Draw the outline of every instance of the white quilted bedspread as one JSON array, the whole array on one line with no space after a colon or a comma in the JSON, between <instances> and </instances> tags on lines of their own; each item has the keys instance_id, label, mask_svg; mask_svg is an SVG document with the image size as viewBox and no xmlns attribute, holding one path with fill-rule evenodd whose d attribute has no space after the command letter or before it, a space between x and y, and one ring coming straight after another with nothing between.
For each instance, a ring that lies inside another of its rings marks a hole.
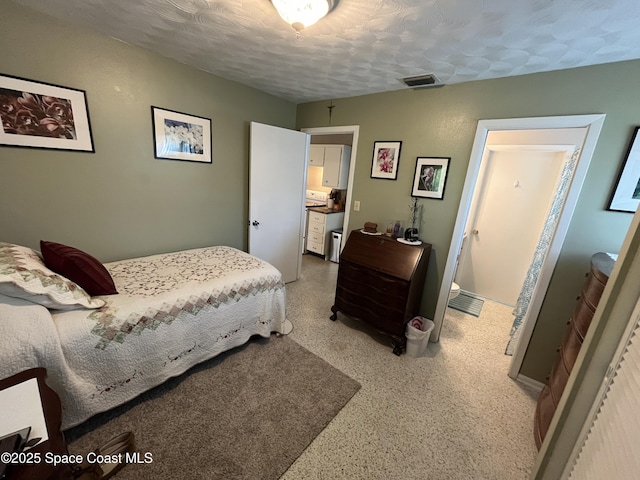
<instances>
[{"instance_id":1,"label":"white quilted bedspread","mask_svg":"<svg viewBox=\"0 0 640 480\"><path fill-rule=\"evenodd\" d=\"M75 310L52 314L52 326L40 330L44 333L27 349L32 350L41 344L41 349L50 353L27 354L25 365L13 366L13 370L41 366L48 368L48 383L60 395L63 406L63 429L79 424L97 413L108 410L129 400L172 377L182 373L194 365L244 343L253 335L267 337L273 332L283 332L285 322L285 288L279 271L269 264L234 248L219 246L178 252L110 263L105 265L113 276L119 295L100 296L107 304L99 310ZM57 338L51 338L55 329Z\"/></svg>"}]
</instances>

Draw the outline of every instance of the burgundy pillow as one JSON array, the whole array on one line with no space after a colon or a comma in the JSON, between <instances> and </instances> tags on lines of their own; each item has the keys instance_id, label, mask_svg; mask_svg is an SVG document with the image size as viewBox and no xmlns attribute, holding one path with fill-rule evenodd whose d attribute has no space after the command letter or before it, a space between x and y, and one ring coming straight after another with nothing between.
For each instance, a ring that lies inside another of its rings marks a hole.
<instances>
[{"instance_id":1,"label":"burgundy pillow","mask_svg":"<svg viewBox=\"0 0 640 480\"><path fill-rule=\"evenodd\" d=\"M114 282L110 274L104 266L96 259L90 255L78 249L58 243L46 241L41 241L40 246L45 265L52 270L74 282L84 289L90 296L101 295L118 294Z\"/></svg>"}]
</instances>

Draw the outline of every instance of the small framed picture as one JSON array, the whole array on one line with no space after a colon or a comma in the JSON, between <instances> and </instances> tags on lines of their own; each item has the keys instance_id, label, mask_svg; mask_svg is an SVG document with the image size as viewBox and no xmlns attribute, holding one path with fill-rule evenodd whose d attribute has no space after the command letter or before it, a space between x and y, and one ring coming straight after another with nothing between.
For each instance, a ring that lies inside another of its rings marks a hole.
<instances>
[{"instance_id":1,"label":"small framed picture","mask_svg":"<svg viewBox=\"0 0 640 480\"><path fill-rule=\"evenodd\" d=\"M151 106L152 113L154 140L154 150L155 158L160 159L179 160L206 163L212 163L211 119L173 111Z\"/></svg>"},{"instance_id":2,"label":"small framed picture","mask_svg":"<svg viewBox=\"0 0 640 480\"><path fill-rule=\"evenodd\" d=\"M397 179L398 168L402 143L401 141L380 141L374 143L371 173L371 178L375 178L395 180Z\"/></svg>"},{"instance_id":3,"label":"small framed picture","mask_svg":"<svg viewBox=\"0 0 640 480\"><path fill-rule=\"evenodd\" d=\"M412 193L412 197L443 199L450 158L448 157L417 157Z\"/></svg>"},{"instance_id":4,"label":"small framed picture","mask_svg":"<svg viewBox=\"0 0 640 480\"><path fill-rule=\"evenodd\" d=\"M0 146L25 147L74 151L94 152L94 149L85 92L81 90L34 81L0 74L0 119L2 123L0 130Z\"/></svg>"},{"instance_id":5,"label":"small framed picture","mask_svg":"<svg viewBox=\"0 0 640 480\"><path fill-rule=\"evenodd\" d=\"M635 213L640 202L640 142L638 139L638 134L640 127L635 127L626 155L622 170L618 179L608 210Z\"/></svg>"}]
</instances>

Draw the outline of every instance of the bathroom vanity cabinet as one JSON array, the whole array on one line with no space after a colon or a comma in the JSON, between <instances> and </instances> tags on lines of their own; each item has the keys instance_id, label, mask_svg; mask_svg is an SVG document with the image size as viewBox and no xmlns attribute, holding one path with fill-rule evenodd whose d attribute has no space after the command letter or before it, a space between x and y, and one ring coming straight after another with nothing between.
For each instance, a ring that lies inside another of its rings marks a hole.
<instances>
[{"instance_id":1,"label":"bathroom vanity cabinet","mask_svg":"<svg viewBox=\"0 0 640 480\"><path fill-rule=\"evenodd\" d=\"M405 329L408 322L418 314L431 250L431 244L411 245L403 244L392 238L381 235L369 235L355 229L350 234L341 255L334 304L331 309L333 313L330 318L335 321L339 312L365 323L392 339L393 352L399 356L406 347Z\"/></svg>"}]
</instances>

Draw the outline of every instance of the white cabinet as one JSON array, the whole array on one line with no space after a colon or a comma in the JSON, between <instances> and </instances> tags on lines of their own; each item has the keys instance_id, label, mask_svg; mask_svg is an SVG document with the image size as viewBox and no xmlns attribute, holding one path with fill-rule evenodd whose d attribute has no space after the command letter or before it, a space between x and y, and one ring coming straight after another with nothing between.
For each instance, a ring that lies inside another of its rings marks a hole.
<instances>
[{"instance_id":1,"label":"white cabinet","mask_svg":"<svg viewBox=\"0 0 640 480\"><path fill-rule=\"evenodd\" d=\"M351 151L351 147L346 145L324 145L315 144L310 145L309 158L309 166L323 166L322 187L343 189L347 188Z\"/></svg>"},{"instance_id":2,"label":"white cabinet","mask_svg":"<svg viewBox=\"0 0 640 480\"><path fill-rule=\"evenodd\" d=\"M325 145L319 145L311 144L309 151L309 159L308 166L318 166L320 167L324 165Z\"/></svg>"},{"instance_id":3,"label":"white cabinet","mask_svg":"<svg viewBox=\"0 0 640 480\"><path fill-rule=\"evenodd\" d=\"M306 250L325 256L325 260L329 258L331 245L331 231L342 228L344 220L344 212L332 213L327 214L321 213L311 210L308 211L308 223L306 239Z\"/></svg>"}]
</instances>

